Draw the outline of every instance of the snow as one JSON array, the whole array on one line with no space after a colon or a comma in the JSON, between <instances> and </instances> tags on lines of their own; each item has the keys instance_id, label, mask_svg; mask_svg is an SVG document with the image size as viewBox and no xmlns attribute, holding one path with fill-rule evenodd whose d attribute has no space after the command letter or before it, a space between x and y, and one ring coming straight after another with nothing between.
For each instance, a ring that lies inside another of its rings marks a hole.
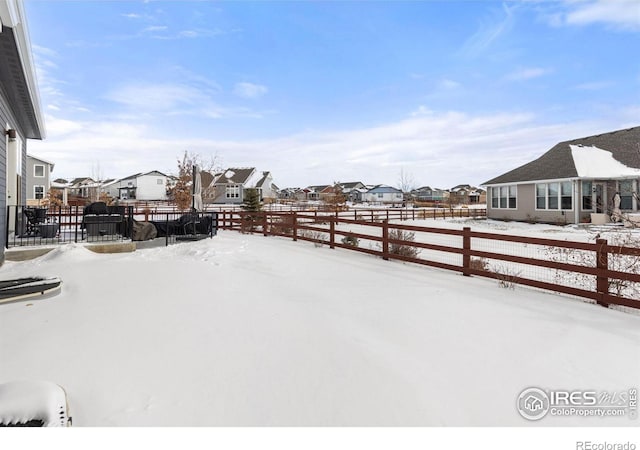
<instances>
[{"instance_id":1,"label":"snow","mask_svg":"<svg viewBox=\"0 0 640 450\"><path fill-rule=\"evenodd\" d=\"M58 427L67 425L66 412L66 399L64 391L60 386L50 382L21 380L0 384L0 423L7 424L25 423L31 420L42 420L45 426L53 426Z\"/></svg>"},{"instance_id":2,"label":"snow","mask_svg":"<svg viewBox=\"0 0 640 450\"><path fill-rule=\"evenodd\" d=\"M636 177L640 176L640 169L629 167L613 158L612 152L592 146L588 146L570 145L573 159L579 177L584 178L609 178Z\"/></svg>"},{"instance_id":3,"label":"snow","mask_svg":"<svg viewBox=\"0 0 640 450\"><path fill-rule=\"evenodd\" d=\"M638 425L627 418L548 417L537 423L521 418L515 407L518 394L527 387L583 389L618 391L637 385L640 375L640 317L520 286L513 290L500 288L495 281L397 262L384 261L373 256L279 238L222 231L212 239L138 251L127 254L96 254L77 244L61 246L45 256L26 262L7 262L0 270L0 279L37 275L61 277L64 283L60 295L46 299L0 305L0 382L28 379L49 380L66 388L75 426L419 426Z\"/></svg>"}]
</instances>

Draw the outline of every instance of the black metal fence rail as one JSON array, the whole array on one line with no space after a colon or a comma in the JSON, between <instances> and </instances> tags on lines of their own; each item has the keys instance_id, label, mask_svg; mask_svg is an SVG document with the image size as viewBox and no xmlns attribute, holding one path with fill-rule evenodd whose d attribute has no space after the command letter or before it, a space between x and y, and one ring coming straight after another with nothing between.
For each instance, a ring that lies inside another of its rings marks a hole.
<instances>
[{"instance_id":1,"label":"black metal fence rail","mask_svg":"<svg viewBox=\"0 0 640 450\"><path fill-rule=\"evenodd\" d=\"M136 231L140 222L151 222L156 229L158 237L165 237L166 245L177 240L191 240L204 237L213 237L217 230L217 214L213 212L157 212L151 215L145 214L137 214L132 206L108 206L98 212L88 207L75 206L40 208L24 206L7 206L5 248L28 246L37 246L84 242L88 243L111 242L130 240L136 240Z\"/></svg>"}]
</instances>

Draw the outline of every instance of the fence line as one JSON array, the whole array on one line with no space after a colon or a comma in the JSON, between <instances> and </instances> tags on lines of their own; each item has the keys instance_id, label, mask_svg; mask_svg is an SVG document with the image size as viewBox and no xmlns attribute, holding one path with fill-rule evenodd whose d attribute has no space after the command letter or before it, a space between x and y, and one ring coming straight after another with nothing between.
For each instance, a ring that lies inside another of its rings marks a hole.
<instances>
[{"instance_id":1,"label":"fence line","mask_svg":"<svg viewBox=\"0 0 640 450\"><path fill-rule=\"evenodd\" d=\"M640 248L611 245L604 239L599 239L594 243L586 243L473 231L468 227L459 230L394 223L386 219L386 215L362 215L356 219L347 218L342 214L327 214L291 212L264 212L220 211L218 215L219 228L275 236L289 237L295 241L302 240L373 255L387 260L394 259L459 272L466 276L474 275L496 279L508 285L519 284L576 296L592 300L603 306L618 305L640 309L640 272L619 270L612 262L617 258L632 258L640 263ZM543 270L546 275L553 274L593 280L593 289L581 282L562 283L545 280L545 276L522 276L518 273L495 269L486 264L486 261L508 263L513 267L517 266ZM514 254L476 248L475 243L488 242L493 248L501 242L519 245ZM420 233L430 235L427 243L408 239L407 233ZM560 261L549 259L548 253L559 249L569 256ZM367 241L375 245L368 248L350 243L345 238ZM538 257L523 256L524 248L540 248ZM393 246L397 248L406 247L416 249L414 253L405 254L392 251ZM437 260L435 254L456 257L456 261ZM354 231L339 228L346 226L358 226L366 231ZM425 257L417 256L420 250L428 251ZM621 287L617 292L610 292L613 285ZM437 243L438 238L456 242ZM572 261L577 254L583 261Z\"/></svg>"}]
</instances>

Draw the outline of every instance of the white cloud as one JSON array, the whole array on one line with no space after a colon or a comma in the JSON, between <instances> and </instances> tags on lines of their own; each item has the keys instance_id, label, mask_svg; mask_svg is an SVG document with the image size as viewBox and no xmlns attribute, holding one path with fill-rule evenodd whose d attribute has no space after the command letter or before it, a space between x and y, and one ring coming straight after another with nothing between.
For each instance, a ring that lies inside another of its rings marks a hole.
<instances>
[{"instance_id":1,"label":"white cloud","mask_svg":"<svg viewBox=\"0 0 640 450\"><path fill-rule=\"evenodd\" d=\"M548 69L536 67L529 68L525 68L519 69L507 75L507 80L518 81L523 81L527 80L541 77L549 74L553 72L553 69Z\"/></svg>"},{"instance_id":2,"label":"white cloud","mask_svg":"<svg viewBox=\"0 0 640 450\"><path fill-rule=\"evenodd\" d=\"M464 43L462 50L462 54L473 57L477 56L485 51L490 47L499 39L507 34L513 27L515 20L514 12L518 5L513 6L503 3L501 10L494 10L490 17L486 17L481 20L478 30Z\"/></svg>"},{"instance_id":3,"label":"white cloud","mask_svg":"<svg viewBox=\"0 0 640 450\"><path fill-rule=\"evenodd\" d=\"M203 98L203 94L199 89L186 85L166 83L160 84L134 83L132 84L122 85L112 90L105 96L107 99L135 110L145 112L171 111L185 105L193 105Z\"/></svg>"},{"instance_id":4,"label":"white cloud","mask_svg":"<svg viewBox=\"0 0 640 450\"><path fill-rule=\"evenodd\" d=\"M237 95L244 98L253 99L261 97L268 92L268 88L262 85L245 82L240 82L235 85L233 92Z\"/></svg>"},{"instance_id":5,"label":"white cloud","mask_svg":"<svg viewBox=\"0 0 640 450\"><path fill-rule=\"evenodd\" d=\"M240 140L219 140L205 136L177 136L169 132L162 137L157 130L146 126L139 116L123 120L75 122L51 116L47 116L47 126L50 131L48 140L30 142L30 150L56 163L58 176L73 177L88 173L98 159L106 177L122 177L136 172L152 170L175 172L176 157L186 149L206 157L218 153L228 166L254 166L261 170L272 170L277 184L282 187L328 183L335 180L395 184L400 168L413 175L417 183L445 188L462 183L478 184L539 156L558 142L569 139L613 130L628 125L612 118L608 124L585 122L542 124L533 115L508 113L487 115L472 115L461 112L436 112L420 106L417 114L395 122L373 127L337 132L307 132L270 139ZM625 116L629 119L637 108Z\"/></svg>"},{"instance_id":6,"label":"white cloud","mask_svg":"<svg viewBox=\"0 0 640 450\"><path fill-rule=\"evenodd\" d=\"M596 82L587 82L578 85L574 88L579 90L594 91L605 89L610 87L614 85L614 83L609 81L598 81Z\"/></svg>"},{"instance_id":7,"label":"white cloud","mask_svg":"<svg viewBox=\"0 0 640 450\"><path fill-rule=\"evenodd\" d=\"M567 3L570 10L565 16L565 23L571 25L588 25L600 23L608 25L618 29L636 31L640 31L640 3L636 0L595 0L597 1L573 2Z\"/></svg>"},{"instance_id":8,"label":"white cloud","mask_svg":"<svg viewBox=\"0 0 640 450\"><path fill-rule=\"evenodd\" d=\"M448 79L444 79L440 81L438 85L440 89L450 90L459 88L461 85L460 83L453 80Z\"/></svg>"}]
</instances>

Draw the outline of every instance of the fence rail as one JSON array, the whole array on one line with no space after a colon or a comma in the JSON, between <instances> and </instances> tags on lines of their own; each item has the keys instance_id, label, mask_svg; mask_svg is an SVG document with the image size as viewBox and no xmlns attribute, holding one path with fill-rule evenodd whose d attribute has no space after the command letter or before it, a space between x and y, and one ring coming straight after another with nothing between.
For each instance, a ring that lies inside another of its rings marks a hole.
<instances>
[{"instance_id":1,"label":"fence rail","mask_svg":"<svg viewBox=\"0 0 640 450\"><path fill-rule=\"evenodd\" d=\"M302 240L377 256L387 260L397 260L460 272L466 276L473 275L497 279L506 286L520 284L589 299L603 306L618 305L640 309L640 248L612 245L602 238L593 243L578 242L473 231L467 226L461 230L420 226L391 222L403 216L367 214L349 218L342 214L263 212L220 211L219 216L219 228ZM409 252L398 252L399 248L415 249Z\"/></svg>"},{"instance_id":2,"label":"fence rail","mask_svg":"<svg viewBox=\"0 0 640 450\"><path fill-rule=\"evenodd\" d=\"M157 236L165 238L166 245L175 241L195 236L213 236L217 229L217 214L213 212L186 213L182 211L137 211L131 206L113 206L100 213L78 206L39 208L23 206L7 206L5 248L85 242L91 243L136 240L136 222L150 222L156 230Z\"/></svg>"}]
</instances>

